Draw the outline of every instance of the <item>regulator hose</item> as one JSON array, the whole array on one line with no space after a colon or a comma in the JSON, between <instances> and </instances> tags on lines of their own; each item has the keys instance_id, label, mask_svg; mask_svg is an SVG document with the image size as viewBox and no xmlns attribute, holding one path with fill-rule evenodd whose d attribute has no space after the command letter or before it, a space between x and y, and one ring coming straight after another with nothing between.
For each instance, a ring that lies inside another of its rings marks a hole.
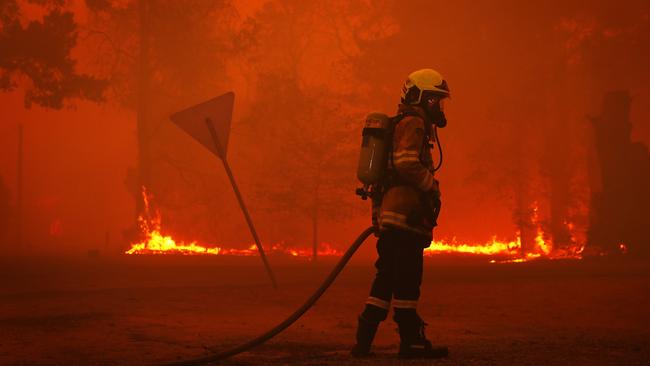
<instances>
[{"instance_id":1,"label":"regulator hose","mask_svg":"<svg viewBox=\"0 0 650 366\"><path fill-rule=\"evenodd\" d=\"M273 328L248 342L220 353L193 359L162 364L161 366L188 366L201 365L222 360L249 350L267 341L280 333L297 321L302 315L308 311L325 292L337 277L363 242L375 231L375 227L369 227L360 234L351 245L327 277L320 286L306 301L303 305L282 322Z\"/></svg>"},{"instance_id":2,"label":"regulator hose","mask_svg":"<svg viewBox=\"0 0 650 366\"><path fill-rule=\"evenodd\" d=\"M437 126L434 125L434 138L436 143L438 147L439 155L439 161L437 165L433 168L434 172L439 170L441 168L443 161L443 152L440 140L438 136L437 130Z\"/></svg>"}]
</instances>

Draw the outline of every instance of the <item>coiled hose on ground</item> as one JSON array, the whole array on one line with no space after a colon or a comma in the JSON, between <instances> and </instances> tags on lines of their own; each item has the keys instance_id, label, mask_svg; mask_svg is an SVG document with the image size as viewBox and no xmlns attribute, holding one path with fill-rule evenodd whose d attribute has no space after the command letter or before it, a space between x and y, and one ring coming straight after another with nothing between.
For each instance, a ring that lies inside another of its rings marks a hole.
<instances>
[{"instance_id":1,"label":"coiled hose on ground","mask_svg":"<svg viewBox=\"0 0 650 366\"><path fill-rule=\"evenodd\" d=\"M167 363L160 366L187 366L200 365L220 361L251 349L263 343L277 335L290 326L312 307L316 302L325 292L334 281L360 246L375 230L372 226L362 232L351 245L318 289L308 298L304 304L300 307L286 319L275 327L248 342L217 354L186 360Z\"/></svg>"}]
</instances>

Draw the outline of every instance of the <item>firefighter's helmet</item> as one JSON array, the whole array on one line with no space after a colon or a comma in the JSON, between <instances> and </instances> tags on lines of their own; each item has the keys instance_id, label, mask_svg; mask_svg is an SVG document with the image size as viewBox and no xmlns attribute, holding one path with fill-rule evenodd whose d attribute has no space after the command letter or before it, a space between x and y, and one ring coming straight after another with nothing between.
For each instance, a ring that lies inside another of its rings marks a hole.
<instances>
[{"instance_id":1,"label":"firefighter's helmet","mask_svg":"<svg viewBox=\"0 0 650 366\"><path fill-rule=\"evenodd\" d=\"M401 103L406 104L416 105L426 100L428 95L437 96L444 98L450 95L447 83L440 73L432 69L422 69L414 72L409 75L402 89L401 98Z\"/></svg>"}]
</instances>

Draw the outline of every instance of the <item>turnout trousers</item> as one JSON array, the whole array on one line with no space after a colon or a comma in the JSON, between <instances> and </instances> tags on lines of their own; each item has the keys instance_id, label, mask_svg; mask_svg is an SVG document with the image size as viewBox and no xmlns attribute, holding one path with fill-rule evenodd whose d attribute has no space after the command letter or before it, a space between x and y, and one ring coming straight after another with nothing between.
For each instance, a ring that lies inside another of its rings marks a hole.
<instances>
[{"instance_id":1,"label":"turnout trousers","mask_svg":"<svg viewBox=\"0 0 650 366\"><path fill-rule=\"evenodd\" d=\"M378 258L375 265L377 271L361 318L370 323L378 323L386 319L390 306L394 307L394 319L397 323L419 319L416 309L420 293L423 269L423 250L430 245L430 239L415 233L398 229L390 228L380 232L377 245Z\"/></svg>"}]
</instances>

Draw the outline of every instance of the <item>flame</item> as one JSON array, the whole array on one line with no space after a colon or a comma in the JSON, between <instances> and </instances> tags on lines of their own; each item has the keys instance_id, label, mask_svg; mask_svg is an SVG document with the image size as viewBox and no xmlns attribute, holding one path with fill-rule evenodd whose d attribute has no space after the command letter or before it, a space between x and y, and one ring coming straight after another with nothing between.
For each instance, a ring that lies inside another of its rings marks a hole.
<instances>
[{"instance_id":1,"label":"flame","mask_svg":"<svg viewBox=\"0 0 650 366\"><path fill-rule=\"evenodd\" d=\"M195 241L188 243L182 242L176 242L171 235L166 235L162 234L160 214L158 210L151 212L150 203L152 196L148 194L146 188L142 187L142 194L144 207L143 212L138 218L138 225L143 238L141 242L132 244L130 249L124 252L127 254L171 254L194 255L220 255L243 256L254 256L259 254L255 243L244 249L231 249L214 246L207 247L199 244ZM286 247L283 243L276 243L267 248L268 254L281 254L296 257L302 257L311 258L313 255L313 250L300 248L296 249ZM341 252L335 249L328 243L321 243L317 252L317 256L340 256Z\"/></svg>"},{"instance_id":2,"label":"flame","mask_svg":"<svg viewBox=\"0 0 650 366\"><path fill-rule=\"evenodd\" d=\"M473 254L493 256L494 255L512 255L518 253L521 248L521 238L518 236L516 240L512 241L498 241L495 235L490 242L483 244L458 243L454 237L450 243L443 240L437 241L436 240L432 241L430 247L425 249L425 254L430 256L436 253L454 253Z\"/></svg>"},{"instance_id":3,"label":"flame","mask_svg":"<svg viewBox=\"0 0 650 366\"><path fill-rule=\"evenodd\" d=\"M530 254L537 255L534 257L543 256L547 256L551 253L552 247L551 242L547 243L547 242L544 238L545 234L541 226L539 218L539 208L537 202L533 202L533 214L531 218L531 222L536 226L535 247L535 251L531 253L526 253L527 255Z\"/></svg>"},{"instance_id":4,"label":"flame","mask_svg":"<svg viewBox=\"0 0 650 366\"><path fill-rule=\"evenodd\" d=\"M578 243L575 232L575 225L567 221L563 222L570 234L570 244L568 248L555 248L552 241L544 231L539 216L539 209L536 201L532 206L531 222L535 227L534 247L529 251L524 251L522 247L521 233L517 232L514 240L498 240L494 235L489 243L482 244L458 243L454 237L451 242L439 241L433 240L430 247L425 249L425 255L430 256L441 253L456 253L478 255L506 258L501 260L491 259L489 263L513 263L524 262L540 258L551 259L581 259L584 248L584 243ZM624 252L622 246L620 251Z\"/></svg>"},{"instance_id":5,"label":"flame","mask_svg":"<svg viewBox=\"0 0 650 366\"><path fill-rule=\"evenodd\" d=\"M581 258L581 252L553 251L551 241L544 239L544 230L538 229L537 234L534 240L535 244L534 250L530 252L524 252L521 243L521 236L518 232L514 240L498 240L495 235L489 242L482 244L458 243L454 237L450 243L443 240L436 240L432 241L430 247L425 249L425 256L431 256L442 253L449 254L456 253L486 256L493 257L505 257L509 259L500 260L492 259L490 263L511 263L524 262L538 258L557 259L566 259L570 258L577 259Z\"/></svg>"},{"instance_id":6,"label":"flame","mask_svg":"<svg viewBox=\"0 0 650 366\"><path fill-rule=\"evenodd\" d=\"M570 234L570 245L565 248L556 248L543 229L539 216L537 202L532 205L531 223L536 227L533 248L526 251L522 248L522 240L521 233L517 232L513 240L501 240L494 236L487 242L483 244L460 242L454 237L451 241L443 240L433 240L430 246L423 251L426 256L432 256L440 254L454 254L483 256L490 258L490 263L516 263L539 259L581 259L585 244L576 240L575 225L568 221L564 223ZM167 254L202 255L257 256L258 252L256 245L251 245L245 249L232 249L215 246L203 246L194 241L188 243L175 241L171 235L163 234L159 210L151 212L150 205L151 197L143 186L142 193L145 211L138 218L139 227L143 238L141 242L133 244L126 254ZM313 252L311 248L291 248L282 243L276 243L271 245L265 245L266 251L270 254L279 254L294 257L312 258ZM334 248L328 243L321 243L318 249L317 256L340 256L342 252ZM625 244L619 243L619 250L624 254L627 250Z\"/></svg>"}]
</instances>

